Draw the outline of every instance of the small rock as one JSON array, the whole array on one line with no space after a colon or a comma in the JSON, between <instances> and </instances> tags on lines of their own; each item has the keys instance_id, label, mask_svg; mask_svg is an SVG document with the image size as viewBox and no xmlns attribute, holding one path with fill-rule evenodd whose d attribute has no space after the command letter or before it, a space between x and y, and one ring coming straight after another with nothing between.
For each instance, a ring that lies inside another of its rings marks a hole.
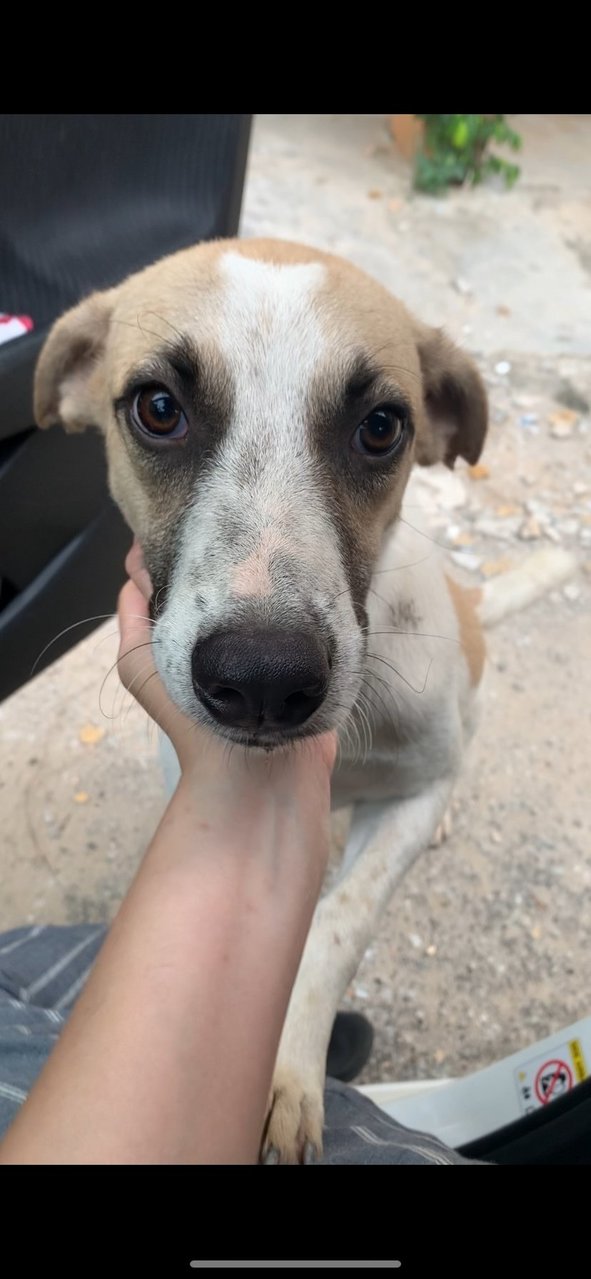
<instances>
[{"instance_id":1,"label":"small rock","mask_svg":"<svg viewBox=\"0 0 591 1279\"><path fill-rule=\"evenodd\" d=\"M481 566L481 572L486 579L490 578L508 571L513 567L513 561L508 557L502 557L496 560L488 560L483 562Z\"/></svg>"},{"instance_id":2,"label":"small rock","mask_svg":"<svg viewBox=\"0 0 591 1279\"><path fill-rule=\"evenodd\" d=\"M578 421L579 415L575 412L569 409L561 409L549 415L548 420L551 428L550 433L553 438L561 439L570 438Z\"/></svg>"},{"instance_id":3,"label":"small rock","mask_svg":"<svg viewBox=\"0 0 591 1279\"><path fill-rule=\"evenodd\" d=\"M462 530L456 534L452 540L454 545L458 547L470 547L473 543L473 537L469 532Z\"/></svg>"},{"instance_id":4,"label":"small rock","mask_svg":"<svg viewBox=\"0 0 591 1279\"><path fill-rule=\"evenodd\" d=\"M89 745L96 745L105 735L105 729L89 723L81 728L79 732L79 739L82 744Z\"/></svg>"},{"instance_id":5,"label":"small rock","mask_svg":"<svg viewBox=\"0 0 591 1279\"><path fill-rule=\"evenodd\" d=\"M563 379L558 388L555 394L555 398L560 404L564 405L569 409L574 410L579 413L588 413L591 406L584 395L567 379Z\"/></svg>"},{"instance_id":6,"label":"small rock","mask_svg":"<svg viewBox=\"0 0 591 1279\"><path fill-rule=\"evenodd\" d=\"M403 206L404 201L400 198L393 198L388 201L387 206L390 212L395 213L399 211Z\"/></svg>"},{"instance_id":7,"label":"small rock","mask_svg":"<svg viewBox=\"0 0 591 1279\"><path fill-rule=\"evenodd\" d=\"M563 596L570 602L575 603L581 598L581 589L579 585L575 583L569 583L563 587Z\"/></svg>"},{"instance_id":8,"label":"small rock","mask_svg":"<svg viewBox=\"0 0 591 1279\"><path fill-rule=\"evenodd\" d=\"M420 936L415 933L408 934L408 938L413 948L418 949L422 949L422 940Z\"/></svg>"},{"instance_id":9,"label":"small rock","mask_svg":"<svg viewBox=\"0 0 591 1279\"><path fill-rule=\"evenodd\" d=\"M576 518L562 519L557 523L561 533L567 536L576 536L579 531L579 522Z\"/></svg>"},{"instance_id":10,"label":"small rock","mask_svg":"<svg viewBox=\"0 0 591 1279\"><path fill-rule=\"evenodd\" d=\"M496 308L496 314L503 316L511 316L511 308L510 308L504 304L499 304Z\"/></svg>"},{"instance_id":11,"label":"small rock","mask_svg":"<svg viewBox=\"0 0 591 1279\"><path fill-rule=\"evenodd\" d=\"M542 934L542 930L539 925L535 925L531 928L530 933L532 939L537 940L541 939Z\"/></svg>"},{"instance_id":12,"label":"small rock","mask_svg":"<svg viewBox=\"0 0 591 1279\"><path fill-rule=\"evenodd\" d=\"M433 944L431 944L427 947L425 952L427 956L431 957L435 956L437 952L437 947Z\"/></svg>"},{"instance_id":13,"label":"small rock","mask_svg":"<svg viewBox=\"0 0 591 1279\"><path fill-rule=\"evenodd\" d=\"M434 1059L437 1064L442 1064L446 1058L446 1054L444 1050L439 1048L434 1051Z\"/></svg>"},{"instance_id":14,"label":"small rock","mask_svg":"<svg viewBox=\"0 0 591 1279\"><path fill-rule=\"evenodd\" d=\"M80 791L74 794L74 802L78 804L86 804L89 799L89 793L82 791Z\"/></svg>"},{"instance_id":15,"label":"small rock","mask_svg":"<svg viewBox=\"0 0 591 1279\"><path fill-rule=\"evenodd\" d=\"M515 519L507 519L501 522L486 516L482 516L476 523L476 530L484 536L503 541L511 541L517 530L517 525Z\"/></svg>"},{"instance_id":16,"label":"small rock","mask_svg":"<svg viewBox=\"0 0 591 1279\"><path fill-rule=\"evenodd\" d=\"M497 363L494 367L496 373L501 376L505 376L509 374L511 370L511 365L509 361L504 360Z\"/></svg>"},{"instance_id":17,"label":"small rock","mask_svg":"<svg viewBox=\"0 0 591 1279\"><path fill-rule=\"evenodd\" d=\"M380 189L370 189L367 194L369 199L374 200L382 199L383 193Z\"/></svg>"},{"instance_id":18,"label":"small rock","mask_svg":"<svg viewBox=\"0 0 591 1279\"><path fill-rule=\"evenodd\" d=\"M576 481L573 485L573 494L576 496L584 496L589 490L589 486L585 483L581 481Z\"/></svg>"},{"instance_id":19,"label":"small rock","mask_svg":"<svg viewBox=\"0 0 591 1279\"><path fill-rule=\"evenodd\" d=\"M472 294L473 290L469 282L461 277L456 277L453 282L453 286L457 292L464 296L468 296Z\"/></svg>"},{"instance_id":20,"label":"small rock","mask_svg":"<svg viewBox=\"0 0 591 1279\"><path fill-rule=\"evenodd\" d=\"M491 833L491 838L494 843L498 845L502 844L502 836L501 832L495 829Z\"/></svg>"},{"instance_id":21,"label":"small rock","mask_svg":"<svg viewBox=\"0 0 591 1279\"><path fill-rule=\"evenodd\" d=\"M538 521L534 516L530 516L521 526L518 531L518 537L522 540L526 541L539 539L542 534L541 526Z\"/></svg>"},{"instance_id":22,"label":"small rock","mask_svg":"<svg viewBox=\"0 0 591 1279\"><path fill-rule=\"evenodd\" d=\"M468 473L471 479L475 481L479 481L488 478L490 475L490 471L489 467L481 463L476 464L468 467Z\"/></svg>"},{"instance_id":23,"label":"small rock","mask_svg":"<svg viewBox=\"0 0 591 1279\"><path fill-rule=\"evenodd\" d=\"M459 550L451 552L451 557L458 566L470 572L475 572L479 570L482 560L480 556L466 552L466 551Z\"/></svg>"}]
</instances>

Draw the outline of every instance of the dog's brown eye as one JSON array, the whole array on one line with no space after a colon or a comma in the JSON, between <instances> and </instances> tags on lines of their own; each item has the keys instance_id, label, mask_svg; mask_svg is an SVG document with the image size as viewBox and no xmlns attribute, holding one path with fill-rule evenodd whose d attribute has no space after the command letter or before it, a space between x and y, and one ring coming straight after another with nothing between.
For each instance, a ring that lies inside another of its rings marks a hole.
<instances>
[{"instance_id":1,"label":"dog's brown eye","mask_svg":"<svg viewBox=\"0 0 591 1279\"><path fill-rule=\"evenodd\" d=\"M175 399L165 388L153 386L138 392L134 400L132 413L135 424L146 433L154 437L180 438L186 434L188 428L186 418L181 408Z\"/></svg>"},{"instance_id":2,"label":"dog's brown eye","mask_svg":"<svg viewBox=\"0 0 591 1279\"><path fill-rule=\"evenodd\" d=\"M392 452L400 443L404 434L404 421L392 410L386 408L375 410L367 416L357 429L352 441L352 445L355 450L366 455L383 456Z\"/></svg>"}]
</instances>

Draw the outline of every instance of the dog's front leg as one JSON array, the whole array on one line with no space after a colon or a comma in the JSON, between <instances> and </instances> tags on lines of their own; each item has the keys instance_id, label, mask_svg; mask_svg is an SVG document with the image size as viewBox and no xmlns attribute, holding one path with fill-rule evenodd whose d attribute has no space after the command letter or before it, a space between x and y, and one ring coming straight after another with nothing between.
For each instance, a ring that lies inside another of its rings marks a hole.
<instances>
[{"instance_id":1,"label":"dog's front leg","mask_svg":"<svg viewBox=\"0 0 591 1279\"><path fill-rule=\"evenodd\" d=\"M323 1107L326 1055L333 1022L339 1005L395 887L418 853L427 847L446 809L454 781L445 779L418 796L401 801L360 804L356 810L340 878L334 888L318 904L292 994L278 1052L261 1155L266 1163L313 1163L322 1149Z\"/></svg>"}]
</instances>

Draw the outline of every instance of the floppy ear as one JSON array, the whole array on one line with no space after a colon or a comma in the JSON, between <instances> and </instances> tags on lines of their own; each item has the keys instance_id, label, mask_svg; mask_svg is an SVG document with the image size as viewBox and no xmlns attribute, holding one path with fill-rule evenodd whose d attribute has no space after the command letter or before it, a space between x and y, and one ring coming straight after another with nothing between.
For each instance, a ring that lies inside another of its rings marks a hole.
<instances>
[{"instance_id":1,"label":"floppy ear","mask_svg":"<svg viewBox=\"0 0 591 1279\"><path fill-rule=\"evenodd\" d=\"M67 431L79 431L90 425L99 426L102 395L102 360L113 307L115 290L92 295L59 319L52 328L40 354L36 369L34 387L34 411L37 424L44 428L60 422Z\"/></svg>"},{"instance_id":2,"label":"floppy ear","mask_svg":"<svg viewBox=\"0 0 591 1279\"><path fill-rule=\"evenodd\" d=\"M478 460L483 447L488 425L488 407L486 391L480 375L471 358L458 348L439 330L420 325L417 329L417 343L422 373L425 416L422 431L417 432L417 461L424 466L441 461L451 468L459 455L472 464Z\"/></svg>"}]
</instances>

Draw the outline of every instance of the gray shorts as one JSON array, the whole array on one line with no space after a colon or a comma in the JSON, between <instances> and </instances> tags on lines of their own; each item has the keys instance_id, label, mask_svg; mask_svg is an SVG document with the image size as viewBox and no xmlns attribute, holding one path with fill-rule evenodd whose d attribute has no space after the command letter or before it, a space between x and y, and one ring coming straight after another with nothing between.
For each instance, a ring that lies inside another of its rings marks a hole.
<instances>
[{"instance_id":1,"label":"gray shorts","mask_svg":"<svg viewBox=\"0 0 591 1279\"><path fill-rule=\"evenodd\" d=\"M89 974L106 934L105 926L81 924L67 927L38 926L16 929L0 935L0 1137L6 1131L48 1057ZM404 1128L351 1087L329 1079L326 1084L323 1164L466 1164L481 1162L464 1158L432 1136Z\"/></svg>"}]
</instances>

